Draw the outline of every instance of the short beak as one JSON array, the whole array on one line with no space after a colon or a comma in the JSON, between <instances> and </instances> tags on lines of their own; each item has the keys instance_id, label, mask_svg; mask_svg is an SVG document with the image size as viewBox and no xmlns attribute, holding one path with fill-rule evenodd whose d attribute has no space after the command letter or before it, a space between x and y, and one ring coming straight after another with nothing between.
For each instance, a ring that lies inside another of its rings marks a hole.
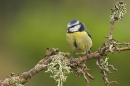
<instances>
[{"instance_id":1,"label":"short beak","mask_svg":"<svg viewBox=\"0 0 130 86\"><path fill-rule=\"evenodd\" d=\"M67 27L66 29L68 33L69 28Z\"/></svg>"}]
</instances>

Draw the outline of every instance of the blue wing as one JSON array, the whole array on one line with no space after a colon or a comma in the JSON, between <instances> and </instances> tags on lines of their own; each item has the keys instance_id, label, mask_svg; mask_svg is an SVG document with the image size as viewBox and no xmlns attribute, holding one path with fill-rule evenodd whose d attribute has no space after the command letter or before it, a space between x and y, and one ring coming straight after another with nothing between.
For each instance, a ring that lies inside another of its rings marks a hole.
<instances>
[{"instance_id":1,"label":"blue wing","mask_svg":"<svg viewBox=\"0 0 130 86\"><path fill-rule=\"evenodd\" d=\"M82 24L80 21L81 26L79 30L80 31L86 31L89 37L92 39L92 37L90 33L85 26L83 22Z\"/></svg>"},{"instance_id":2,"label":"blue wing","mask_svg":"<svg viewBox=\"0 0 130 86\"><path fill-rule=\"evenodd\" d=\"M85 30L90 38L92 39L92 37L90 33L86 28Z\"/></svg>"}]
</instances>

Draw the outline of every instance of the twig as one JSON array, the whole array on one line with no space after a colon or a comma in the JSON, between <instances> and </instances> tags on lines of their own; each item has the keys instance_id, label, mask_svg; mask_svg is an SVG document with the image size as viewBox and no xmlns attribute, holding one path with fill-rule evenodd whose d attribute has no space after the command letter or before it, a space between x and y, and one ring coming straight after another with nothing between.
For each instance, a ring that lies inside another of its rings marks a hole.
<instances>
[{"instance_id":1,"label":"twig","mask_svg":"<svg viewBox=\"0 0 130 86\"><path fill-rule=\"evenodd\" d=\"M114 26L115 20L111 20L110 25L111 25L110 28L109 40L113 39L112 38L113 33L114 29Z\"/></svg>"}]
</instances>

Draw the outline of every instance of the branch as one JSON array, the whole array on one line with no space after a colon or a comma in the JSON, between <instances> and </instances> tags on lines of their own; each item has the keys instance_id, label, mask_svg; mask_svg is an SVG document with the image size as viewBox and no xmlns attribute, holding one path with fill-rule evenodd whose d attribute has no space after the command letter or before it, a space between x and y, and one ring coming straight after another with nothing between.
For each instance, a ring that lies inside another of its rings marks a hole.
<instances>
[{"instance_id":1,"label":"branch","mask_svg":"<svg viewBox=\"0 0 130 86\"><path fill-rule=\"evenodd\" d=\"M8 86L16 84L16 82L20 84L24 84L30 80L32 76L33 76L37 73L39 73L39 72L44 70L47 69L48 62L49 64L52 60L51 56L54 55L55 55L56 52L58 52L58 49L52 49L51 52L48 48L46 51L46 54L44 58L38 62L38 63L35 67L28 71L21 74L15 76L14 74L10 74L8 77L3 80L0 80L0 86Z\"/></svg>"},{"instance_id":2,"label":"branch","mask_svg":"<svg viewBox=\"0 0 130 86\"><path fill-rule=\"evenodd\" d=\"M60 52L59 49L55 48L57 49L52 48L54 49L47 48L45 57L41 60L38 63L35 67L28 71L18 75L15 75L12 73L7 77L3 80L0 80L0 86L8 86L16 84L16 82L23 85L28 82L31 78L33 76L38 73L47 69L47 65L50 63L51 63L52 60L54 55L56 55L60 53L61 55L65 57L71 55L68 53ZM93 53L91 53L89 59L87 56L77 57L79 58L74 58L73 63L70 63L70 59L65 58L65 63L66 61L67 65L71 67L77 74L79 76L83 75L83 76L88 84L89 82L85 75L87 75L90 79L94 79L94 77L90 74L88 73L89 69L87 67L84 63L84 61L90 60L93 59L102 58L103 56L97 51ZM122 47L124 48L120 48L120 51L125 51L130 50L130 47ZM99 50L102 50L102 46ZM114 51L119 51L117 50L115 49ZM105 77L104 79L106 80ZM114 70L114 67L113 68ZM107 82L108 84L108 81Z\"/></svg>"},{"instance_id":3,"label":"branch","mask_svg":"<svg viewBox=\"0 0 130 86\"><path fill-rule=\"evenodd\" d=\"M70 59L67 59L66 56L69 56L69 53L60 52L59 49L55 48L57 49L52 48L54 49L47 48L45 57L41 60L38 63L35 67L28 71L21 74L15 76L13 73L9 76L3 80L0 80L0 86L8 86L16 84L16 82L20 84L24 84L23 85L28 82L31 78L33 76L37 73L39 73L41 71L46 70L49 63L51 63L51 62L54 57L52 56L60 54L66 58L64 59L68 66L69 66L75 71L78 76L81 76L82 75L85 79L88 85L89 83L89 82L85 75L87 75L90 79L94 79L94 77L88 72L89 70L85 64L84 63L85 61L93 59L98 59L98 61L101 61L101 58L107 54L105 53L112 52L112 53L118 51L122 52L120 51L125 51L130 50L129 43L120 43L116 42L114 39L110 40L109 40L104 43L98 50L93 53L92 52L89 56L89 58L86 56L84 56L76 58L73 59L73 63L70 63ZM97 63L97 64L100 69L101 69L101 73L103 73L103 76L106 84L108 84L108 80L105 75L103 71L103 70L108 71L106 70L100 66L99 67L100 62ZM116 46L120 45L124 45L123 44L127 46L128 47L124 47L120 48ZM108 65L108 66L113 68L115 71L115 69L112 65ZM115 84L115 81L111 81L114 82ZM112 45L114 46L111 46Z\"/></svg>"}]
</instances>

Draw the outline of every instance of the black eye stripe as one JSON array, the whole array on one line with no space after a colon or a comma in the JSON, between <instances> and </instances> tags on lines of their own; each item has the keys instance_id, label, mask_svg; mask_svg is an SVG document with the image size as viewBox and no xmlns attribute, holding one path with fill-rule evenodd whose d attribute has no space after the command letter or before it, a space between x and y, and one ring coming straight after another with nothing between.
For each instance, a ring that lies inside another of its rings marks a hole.
<instances>
[{"instance_id":1,"label":"black eye stripe","mask_svg":"<svg viewBox=\"0 0 130 86\"><path fill-rule=\"evenodd\" d=\"M72 28L80 24L77 24L70 27L71 28Z\"/></svg>"}]
</instances>

